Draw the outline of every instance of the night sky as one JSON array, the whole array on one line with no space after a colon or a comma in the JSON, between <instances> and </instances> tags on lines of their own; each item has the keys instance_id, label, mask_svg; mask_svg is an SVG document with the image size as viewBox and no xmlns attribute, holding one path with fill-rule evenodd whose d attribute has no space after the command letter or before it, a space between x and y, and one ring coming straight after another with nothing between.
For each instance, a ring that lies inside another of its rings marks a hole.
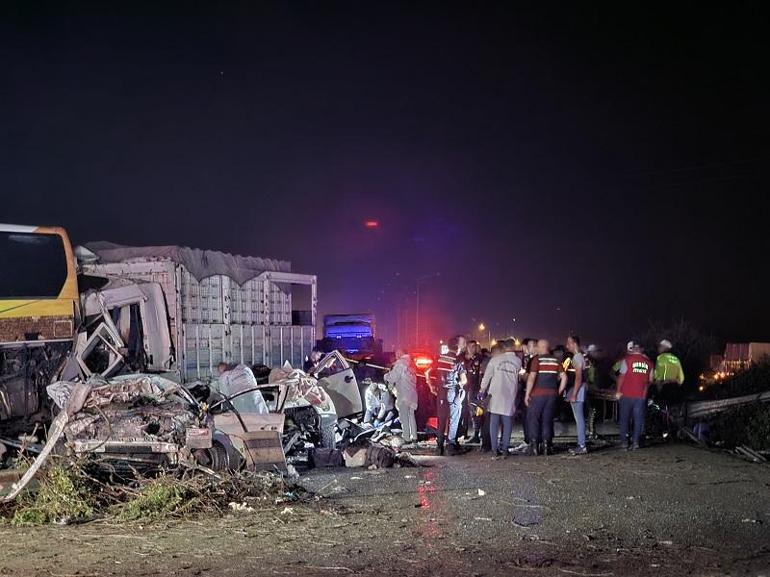
<instances>
[{"instance_id":1,"label":"night sky","mask_svg":"<svg viewBox=\"0 0 770 577\"><path fill-rule=\"evenodd\" d=\"M39 13L27 2L0 7L0 222L64 225L75 243L101 239L133 245L176 244L292 260L295 271L318 274L320 313L374 311L388 345L398 339L396 316L413 312L416 286L420 286L424 331L435 339L485 322L496 335L565 337L569 329L610 348L645 329L650 321L684 318L722 339L770 341L770 305L763 273L768 263L770 92L770 20L765 3L724 2L716 9L705 3L551 3L537 7L516 3L245 3L228 7L151 11L131 5L124 13L95 12L64 3L57 13ZM376 230L363 226L371 218L380 222Z\"/></svg>"}]
</instances>

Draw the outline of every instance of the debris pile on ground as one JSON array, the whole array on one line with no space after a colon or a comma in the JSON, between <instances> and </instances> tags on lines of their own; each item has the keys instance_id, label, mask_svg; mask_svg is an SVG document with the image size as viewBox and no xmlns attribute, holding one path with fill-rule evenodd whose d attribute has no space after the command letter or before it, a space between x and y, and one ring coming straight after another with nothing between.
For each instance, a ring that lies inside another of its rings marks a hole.
<instances>
[{"instance_id":1,"label":"debris pile on ground","mask_svg":"<svg viewBox=\"0 0 770 577\"><path fill-rule=\"evenodd\" d=\"M310 454L309 462L311 466L320 468L329 467L380 469L396 467L415 467L426 466L409 453L395 449L382 442L374 442L365 438L350 443L343 449L315 449Z\"/></svg>"},{"instance_id":2,"label":"debris pile on ground","mask_svg":"<svg viewBox=\"0 0 770 577\"><path fill-rule=\"evenodd\" d=\"M278 473L246 471L216 475L188 470L182 475L161 474L152 478L139 478L128 484L109 483L87 460L76 462L62 459L47 466L39 475L37 486L24 491L15 502L5 504L0 511L0 521L18 525L55 523L64 524L90 521L101 517L121 521L150 520L203 516L220 516L233 511L251 511L283 506L287 503L302 502L309 503L315 500L315 496Z\"/></svg>"}]
</instances>

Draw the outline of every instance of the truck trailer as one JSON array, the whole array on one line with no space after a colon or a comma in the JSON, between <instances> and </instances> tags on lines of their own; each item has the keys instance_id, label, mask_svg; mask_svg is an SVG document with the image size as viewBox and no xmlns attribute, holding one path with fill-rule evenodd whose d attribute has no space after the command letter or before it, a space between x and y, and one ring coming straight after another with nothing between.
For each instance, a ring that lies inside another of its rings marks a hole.
<instances>
[{"instance_id":1,"label":"truck trailer","mask_svg":"<svg viewBox=\"0 0 770 577\"><path fill-rule=\"evenodd\" d=\"M146 355L144 362L148 371L172 373L171 377L184 383L215 376L218 363L277 366L287 363L299 368L315 343L316 291L317 283L315 275L293 273L287 261L233 255L174 246L152 247L127 247L104 243L93 243L77 249L81 273L93 279L102 279L104 283L99 292L124 342L131 342L139 332L145 335L143 346L136 348ZM307 287L306 309L293 311L292 289L297 285ZM164 308L168 319L168 337L161 330L163 319L157 318ZM146 334L156 334L156 342L151 347ZM98 308L95 302L88 312L96 312ZM298 318L307 324L294 324Z\"/></svg>"}]
</instances>

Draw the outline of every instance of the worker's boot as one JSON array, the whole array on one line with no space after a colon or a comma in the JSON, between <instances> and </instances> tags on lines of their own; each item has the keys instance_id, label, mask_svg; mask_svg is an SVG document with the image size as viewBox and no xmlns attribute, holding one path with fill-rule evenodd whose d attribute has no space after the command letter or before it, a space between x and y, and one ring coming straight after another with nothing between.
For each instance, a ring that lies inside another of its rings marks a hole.
<instances>
[{"instance_id":1,"label":"worker's boot","mask_svg":"<svg viewBox=\"0 0 770 577\"><path fill-rule=\"evenodd\" d=\"M444 456L445 452L445 447L444 440L442 439L437 439L437 447L436 451L437 455L442 456Z\"/></svg>"}]
</instances>

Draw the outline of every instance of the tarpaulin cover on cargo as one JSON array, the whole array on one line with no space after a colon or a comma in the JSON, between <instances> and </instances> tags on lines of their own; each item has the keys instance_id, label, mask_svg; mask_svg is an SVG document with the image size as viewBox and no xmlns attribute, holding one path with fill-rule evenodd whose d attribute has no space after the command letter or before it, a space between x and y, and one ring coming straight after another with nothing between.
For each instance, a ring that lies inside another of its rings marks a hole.
<instances>
[{"instance_id":1,"label":"tarpaulin cover on cargo","mask_svg":"<svg viewBox=\"0 0 770 577\"><path fill-rule=\"evenodd\" d=\"M214 275L226 275L241 285L267 271L282 272L291 272L291 262L275 259L234 255L217 251L196 249L171 245L163 246L129 247L105 241L86 243L85 248L105 263L130 262L134 259L167 259L182 265L199 281ZM81 250L77 250L78 258L87 259L89 255Z\"/></svg>"}]
</instances>

